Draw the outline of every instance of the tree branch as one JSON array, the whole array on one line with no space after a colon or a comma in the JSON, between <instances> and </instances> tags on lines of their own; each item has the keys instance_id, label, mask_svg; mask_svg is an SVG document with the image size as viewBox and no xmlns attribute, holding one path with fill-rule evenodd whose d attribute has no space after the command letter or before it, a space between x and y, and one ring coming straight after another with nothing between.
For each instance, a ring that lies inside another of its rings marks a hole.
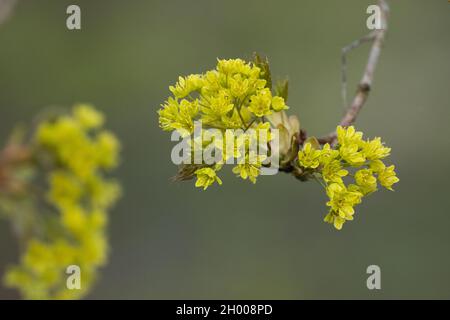
<instances>
[{"instance_id":1,"label":"tree branch","mask_svg":"<svg viewBox=\"0 0 450 320\"><path fill-rule=\"evenodd\" d=\"M382 28L373 31L364 37L354 42L343 49L343 92L344 102L346 94L345 83L346 78L345 73L345 66L346 60L345 55L351 50L368 41L372 41L372 45L363 75L358 85L356 93L351 103L339 124L344 127L352 125L356 119L360 111L367 100L370 91L372 86L374 74L381 51L385 36L389 11L389 8L385 0L379 0L378 3L381 10L381 18ZM336 144L336 132L332 132L326 136L318 139L320 143L324 144L325 143Z\"/></svg>"}]
</instances>

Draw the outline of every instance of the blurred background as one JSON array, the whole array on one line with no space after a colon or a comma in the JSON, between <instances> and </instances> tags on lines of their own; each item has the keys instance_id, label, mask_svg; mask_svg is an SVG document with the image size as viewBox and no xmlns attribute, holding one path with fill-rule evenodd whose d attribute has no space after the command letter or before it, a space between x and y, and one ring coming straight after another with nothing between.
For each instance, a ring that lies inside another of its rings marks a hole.
<instances>
[{"instance_id":1,"label":"blurred background","mask_svg":"<svg viewBox=\"0 0 450 320\"><path fill-rule=\"evenodd\" d=\"M450 149L450 66L449 55L450 3L445 0L390 0L391 14L388 34L375 76L373 91L355 125L369 137L380 136L392 149L391 162L395 164L400 180L395 192L380 191L367 198L357 209L355 220L346 224L340 233L324 222L326 196L316 182L302 183L287 175L260 177L256 185L234 178L231 170L222 170L224 185L203 191L194 187L193 182L173 183L169 179L178 170L170 161L170 134L159 130L156 111L169 94L168 86L174 83L179 75L202 72L215 67L216 58L250 58L254 51L268 55L275 78L288 77L290 82L289 111L299 116L303 127L312 135L323 135L335 127L343 112L340 93L340 49L366 33L366 7L376 1L344 0L221 1L202 0L196 1L110 1L20 0L9 19L0 26L0 141L2 146L16 123L31 121L36 114L50 106L70 106L77 102L90 102L106 114L109 128L116 132L123 144L122 162L117 174L125 194L110 216L110 259L93 291L86 297L93 299L309 299L450 298L450 211L449 207ZM18 258L17 245L7 222L0 221L0 273ZM368 46L351 52L349 59L349 93L353 93L367 58ZM82 31L69 31L66 27L66 9L69 4L79 4L82 14ZM381 267L381 290L368 291L366 267L373 264ZM0 298L18 298L17 292L0 287Z\"/></svg>"}]
</instances>

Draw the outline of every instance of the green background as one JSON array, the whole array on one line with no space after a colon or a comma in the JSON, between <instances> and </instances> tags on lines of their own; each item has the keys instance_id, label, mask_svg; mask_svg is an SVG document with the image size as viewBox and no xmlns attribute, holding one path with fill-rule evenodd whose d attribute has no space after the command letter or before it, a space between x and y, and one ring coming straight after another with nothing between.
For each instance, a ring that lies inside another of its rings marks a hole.
<instances>
[{"instance_id":1,"label":"green background","mask_svg":"<svg viewBox=\"0 0 450 320\"><path fill-rule=\"evenodd\" d=\"M175 183L168 180L177 171L170 159L170 135L158 128L156 111L169 94L168 87L181 75L213 69L217 58L250 58L254 50L269 56L273 75L290 79L289 112L299 115L303 127L311 134L321 135L333 129L342 115L340 91L340 49L366 33L366 7L375 2L358 0L256 1L231 0L223 1L55 1L20 1L10 19L0 26L0 138L2 145L15 123L29 121L48 106L70 106L76 102L91 102L106 114L109 128L115 131L123 143L122 161L118 172L125 194L111 214L110 227L111 256L95 288L87 298L199 299L450 298L450 211L449 207L450 149L450 67L449 54L450 4L444 0L392 0L389 31L376 73L373 91L355 125L369 137L380 136L393 149L390 161L396 165L400 181L395 192L380 191L367 198L357 209L355 219L338 232L324 222L326 196L316 182L302 183L287 175L261 177L256 185L234 178L229 169L225 171L223 186L210 188L205 192L193 187L193 182ZM17 246L6 220L0 224L0 272L17 260ZM368 46L350 53L349 90L352 94L367 59ZM66 6L76 3L82 9L82 31L68 31L65 26ZM366 286L366 267L373 264L381 266L382 290L369 291ZM0 288L0 298L18 298L16 291Z\"/></svg>"}]
</instances>

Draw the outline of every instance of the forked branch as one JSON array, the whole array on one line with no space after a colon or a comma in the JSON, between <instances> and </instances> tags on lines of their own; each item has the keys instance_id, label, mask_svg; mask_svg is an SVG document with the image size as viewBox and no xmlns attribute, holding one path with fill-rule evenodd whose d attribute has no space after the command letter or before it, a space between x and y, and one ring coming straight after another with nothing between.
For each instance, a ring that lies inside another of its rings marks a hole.
<instances>
[{"instance_id":1,"label":"forked branch","mask_svg":"<svg viewBox=\"0 0 450 320\"><path fill-rule=\"evenodd\" d=\"M339 124L344 127L352 125L356 119L360 111L367 100L370 91L372 86L374 74L381 51L385 36L389 11L389 8L385 0L380 0L378 1L381 12L381 25L382 27L371 32L362 38L353 42L342 50L342 63L343 69L342 73L343 87L343 95L345 105L346 103L346 56L348 52L366 42L372 42L372 46L369 55L364 71L363 75L357 87L356 93L350 105L346 109L346 111ZM333 132L319 139L319 142L323 144L325 143L336 144L336 132Z\"/></svg>"}]
</instances>

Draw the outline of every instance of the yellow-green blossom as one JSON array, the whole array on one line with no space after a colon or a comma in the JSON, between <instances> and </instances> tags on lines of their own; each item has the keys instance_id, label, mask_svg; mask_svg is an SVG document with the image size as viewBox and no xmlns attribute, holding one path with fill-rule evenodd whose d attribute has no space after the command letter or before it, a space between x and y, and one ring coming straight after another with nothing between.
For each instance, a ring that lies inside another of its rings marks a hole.
<instances>
[{"instance_id":1,"label":"yellow-green blossom","mask_svg":"<svg viewBox=\"0 0 450 320\"><path fill-rule=\"evenodd\" d=\"M234 128L246 129L256 119L272 113L287 109L284 99L271 93L271 89L267 87L267 82L264 78L260 68L252 63L248 63L240 59L221 60L219 59L215 70L210 70L203 74L195 74L184 77L180 77L176 85L169 88L173 95L166 102L158 112L159 116L159 125L165 131L179 130L187 134L192 133L193 121L202 120L205 125L221 129Z\"/></svg>"},{"instance_id":2,"label":"yellow-green blossom","mask_svg":"<svg viewBox=\"0 0 450 320\"><path fill-rule=\"evenodd\" d=\"M104 121L104 118L102 114L94 109L91 105L83 104L79 104L81 105L76 105L74 108L74 115L75 117L81 125L87 129L97 128L103 125Z\"/></svg>"},{"instance_id":3,"label":"yellow-green blossom","mask_svg":"<svg viewBox=\"0 0 450 320\"><path fill-rule=\"evenodd\" d=\"M50 201L60 207L70 204L77 203L81 198L83 194L83 186L81 182L71 173L65 170L57 169L49 174L49 178L50 190L48 193L49 202Z\"/></svg>"},{"instance_id":4,"label":"yellow-green blossom","mask_svg":"<svg viewBox=\"0 0 450 320\"><path fill-rule=\"evenodd\" d=\"M370 166L369 164L371 170L378 175L378 179L381 185L392 191L393 191L392 186L394 184L400 181L399 180L399 179L396 175L395 171L395 166L393 165L386 167L386 165L380 160L373 160L375 161L371 161Z\"/></svg>"},{"instance_id":5,"label":"yellow-green blossom","mask_svg":"<svg viewBox=\"0 0 450 320\"><path fill-rule=\"evenodd\" d=\"M80 178L83 179L91 175L98 169L106 169L114 167L117 163L117 154L119 150L119 144L117 140L110 132L96 128L96 134L92 136L92 125L86 125L86 119L80 119L80 109L76 107L73 111L73 116L62 116L54 121L48 121L43 123L38 127L36 135L36 141L41 147L54 155L56 161L66 166ZM83 106L83 114L96 114L97 111L93 110L89 111L87 106Z\"/></svg>"},{"instance_id":6,"label":"yellow-green blossom","mask_svg":"<svg viewBox=\"0 0 450 320\"><path fill-rule=\"evenodd\" d=\"M248 178L252 183L256 183L256 179L260 174L262 163L265 160L265 156L261 156L251 152L246 154L245 159L242 159L232 170L235 174L245 180Z\"/></svg>"},{"instance_id":7,"label":"yellow-green blossom","mask_svg":"<svg viewBox=\"0 0 450 320\"><path fill-rule=\"evenodd\" d=\"M198 111L198 104L196 100L192 102L185 99L179 101L171 97L169 97L162 109L158 110L159 116L159 122L162 129L166 131L178 130L183 136L186 135L186 131L189 134L193 132L194 128L194 122L193 118L197 115Z\"/></svg>"},{"instance_id":8,"label":"yellow-green blossom","mask_svg":"<svg viewBox=\"0 0 450 320\"><path fill-rule=\"evenodd\" d=\"M254 76L258 77L259 75L259 68L254 68L243 60L241 59L218 59L217 68L218 71L226 75L240 74L247 75L247 76L253 73Z\"/></svg>"},{"instance_id":9,"label":"yellow-green blossom","mask_svg":"<svg viewBox=\"0 0 450 320\"><path fill-rule=\"evenodd\" d=\"M359 132L355 130L354 126L350 126L346 128L342 127L343 126L338 126L336 130L337 138L338 142L341 146L348 145L352 145L354 144L359 145L362 143L362 139L363 135L362 132Z\"/></svg>"},{"instance_id":10,"label":"yellow-green blossom","mask_svg":"<svg viewBox=\"0 0 450 320\"><path fill-rule=\"evenodd\" d=\"M276 112L288 109L288 105L287 107L283 98L278 96L276 96L272 98L272 107Z\"/></svg>"},{"instance_id":11,"label":"yellow-green blossom","mask_svg":"<svg viewBox=\"0 0 450 320\"><path fill-rule=\"evenodd\" d=\"M374 160L370 162L369 166L371 170L375 173L379 173L385 170L386 167L384 163L380 160Z\"/></svg>"},{"instance_id":12,"label":"yellow-green blossom","mask_svg":"<svg viewBox=\"0 0 450 320\"><path fill-rule=\"evenodd\" d=\"M358 166L362 165L365 161L366 159L364 155L361 151L356 143L352 144L349 144L341 145L339 149L341 158L344 160L348 163L353 166Z\"/></svg>"},{"instance_id":13,"label":"yellow-green blossom","mask_svg":"<svg viewBox=\"0 0 450 320\"><path fill-rule=\"evenodd\" d=\"M390 154L391 148L385 147L381 141L381 138L377 137L375 139L363 142L362 147L363 152L366 159L371 160L377 160L382 159L386 157Z\"/></svg>"},{"instance_id":14,"label":"yellow-green blossom","mask_svg":"<svg viewBox=\"0 0 450 320\"><path fill-rule=\"evenodd\" d=\"M368 194L377 190L377 180L370 169L361 169L355 173L355 180L361 191L364 195Z\"/></svg>"},{"instance_id":15,"label":"yellow-green blossom","mask_svg":"<svg viewBox=\"0 0 450 320\"><path fill-rule=\"evenodd\" d=\"M311 142L310 144L309 142L304 144L303 150L299 151L298 156L298 160L300 165L305 168L317 168L320 164L321 151L313 148Z\"/></svg>"},{"instance_id":16,"label":"yellow-green blossom","mask_svg":"<svg viewBox=\"0 0 450 320\"><path fill-rule=\"evenodd\" d=\"M177 98L183 98L195 91L200 89L203 85L203 80L201 75L199 75L193 74L195 75L190 75L186 77L179 77L179 81L177 82L175 86L170 86L169 89L174 95Z\"/></svg>"},{"instance_id":17,"label":"yellow-green blossom","mask_svg":"<svg viewBox=\"0 0 450 320\"><path fill-rule=\"evenodd\" d=\"M262 117L268 115L272 113L271 106L272 100L272 96L269 89L265 89L261 90L257 95L253 95L250 99L251 101L248 108L254 115L258 117Z\"/></svg>"},{"instance_id":18,"label":"yellow-green blossom","mask_svg":"<svg viewBox=\"0 0 450 320\"><path fill-rule=\"evenodd\" d=\"M326 204L332 208L325 218L326 222L333 223L337 229L341 229L344 222L348 220L352 220L354 211L353 206L360 202L362 197L371 193L377 190L377 178L381 185L385 186L387 189L392 190L392 185L399 181L394 171L394 166L386 167L381 160L385 158L389 155L391 149L383 145L380 138L376 138L372 140L362 141L362 132L357 132L353 126L346 128L338 126L337 133L338 144L335 151L327 144L322 148L321 164L318 168L325 183L328 183L327 192L331 200ZM348 171L341 167L351 167L360 168L354 174L354 180L356 184L350 184L347 188L342 178L348 175Z\"/></svg>"},{"instance_id":19,"label":"yellow-green blossom","mask_svg":"<svg viewBox=\"0 0 450 320\"><path fill-rule=\"evenodd\" d=\"M288 108L283 97L271 92L270 71L267 64L257 59L253 62L249 62L239 59L218 59L216 68L202 73L179 78L177 83L169 88L172 94L158 111L160 127L166 131L178 130L183 137L193 134L194 122L199 121L208 129L212 128L220 130L224 136L228 129L241 129L244 134L231 138L214 139L207 144L192 142L192 147L197 146L203 149L215 146L219 151L207 155L207 159L203 158L202 167L211 165L207 160L220 160L215 163L233 162L237 163L233 170L239 177L255 182L260 170L264 156L258 156L256 161L248 161L255 157L250 151L256 145L259 154L270 153L270 143L273 137L270 124L266 121L265 116L278 113ZM212 181L212 174L210 170L197 171L203 178L197 180L197 185L206 186ZM191 177L199 168L192 167L182 171ZM239 158L246 161L239 162ZM221 155L216 157L220 150Z\"/></svg>"},{"instance_id":20,"label":"yellow-green blossom","mask_svg":"<svg viewBox=\"0 0 450 320\"><path fill-rule=\"evenodd\" d=\"M248 78L243 78L241 74L237 74L234 76L230 77L229 81L230 87L230 92L233 97L239 99L244 99L248 94L251 89L251 80L247 79Z\"/></svg>"},{"instance_id":21,"label":"yellow-green blossom","mask_svg":"<svg viewBox=\"0 0 450 320\"><path fill-rule=\"evenodd\" d=\"M392 191L393 191L392 185L400 181L396 175L395 170L394 172L395 167L396 166L392 165L388 167L387 167L382 171L378 173L378 178L380 182L381 185Z\"/></svg>"},{"instance_id":22,"label":"yellow-green blossom","mask_svg":"<svg viewBox=\"0 0 450 320\"><path fill-rule=\"evenodd\" d=\"M326 162L323 167L321 173L324 180L326 183L335 182L342 183L342 178L348 175L348 171L342 168L341 162L338 160L332 160Z\"/></svg>"},{"instance_id":23,"label":"yellow-green blossom","mask_svg":"<svg viewBox=\"0 0 450 320\"><path fill-rule=\"evenodd\" d=\"M221 179L217 176L216 171L211 168L207 167L204 168L202 168L195 171L196 177L197 175L197 180L195 184L196 187L201 187L205 190L211 185L215 182L217 182L220 186L222 183Z\"/></svg>"},{"instance_id":24,"label":"yellow-green blossom","mask_svg":"<svg viewBox=\"0 0 450 320\"><path fill-rule=\"evenodd\" d=\"M326 143L323 147L320 154L320 163L322 164L326 164L331 161L332 161L338 157L339 155L339 151L331 148L330 144Z\"/></svg>"},{"instance_id":25,"label":"yellow-green blossom","mask_svg":"<svg viewBox=\"0 0 450 320\"><path fill-rule=\"evenodd\" d=\"M116 167L118 164L118 156L120 149L120 143L114 134L106 130L102 130L98 135L96 140L94 141L95 145L97 161L99 167L107 169Z\"/></svg>"},{"instance_id":26,"label":"yellow-green blossom","mask_svg":"<svg viewBox=\"0 0 450 320\"><path fill-rule=\"evenodd\" d=\"M305 130L301 130L298 118L294 116L288 117L284 110L288 109L285 101L288 95L287 81L280 82L272 92L272 80L268 61L256 56L253 64L240 59L218 60L216 68L207 72L180 78L177 84L170 88L173 94L159 111L159 124L163 130L182 130L185 136L191 134L194 121L200 120L205 127L217 129L223 133L223 138L208 141L208 146L203 142L193 140L192 145L204 149L214 145L218 150L208 156L200 166L181 167L180 181L192 177L194 172L197 176L196 186L205 188L217 181L221 185L221 181L216 175L216 170L210 167L209 159L219 160L215 163L223 164L238 161L232 170L239 178L248 179L254 183L262 170L263 162L268 155L278 154L280 170L292 174L301 181L315 179L325 188L330 200L326 203L331 208L324 220L341 229L344 222L353 219L354 206L361 202L362 197L376 191L378 183L391 190L393 184L398 182L393 166L387 167L383 162L391 150L382 143L381 138L363 140L363 134L352 126L336 128L336 141L331 139L332 143L322 143L330 139L318 139L314 137L307 137ZM229 129L241 129L237 136L224 136ZM262 150L263 156L255 154L255 144L260 155ZM262 141L265 135L267 139Z\"/></svg>"},{"instance_id":27,"label":"yellow-green blossom","mask_svg":"<svg viewBox=\"0 0 450 320\"><path fill-rule=\"evenodd\" d=\"M234 104L232 103L232 99L227 91L223 90L215 96L210 98L209 103L200 103L200 109L203 114L202 119L203 124L208 125L214 126L216 125L220 126L224 120L226 121L227 119L226 115L234 108Z\"/></svg>"},{"instance_id":28,"label":"yellow-green blossom","mask_svg":"<svg viewBox=\"0 0 450 320\"><path fill-rule=\"evenodd\" d=\"M327 194L330 199L327 203L327 206L331 207L329 214L325 218L325 222L333 223L336 229L340 230L344 222L348 220L353 220L354 211L353 207L361 202L361 199L363 195L356 186L350 185L347 189L343 184L335 183L331 183L327 188Z\"/></svg>"},{"instance_id":29,"label":"yellow-green blossom","mask_svg":"<svg viewBox=\"0 0 450 320\"><path fill-rule=\"evenodd\" d=\"M33 170L47 172L48 188L47 197L41 201L45 203L45 209L34 222L32 232L27 237L19 264L8 269L4 279L7 286L19 289L25 299L73 299L80 298L88 292L94 281L99 268L106 263L108 248L106 235L107 211L120 195L120 189L118 184L105 178L104 173L116 166L118 162L119 142L111 132L102 130L103 116L88 105L74 107L72 114L58 117L49 121L42 122L38 127L34 137L36 160L45 155L46 162L43 166L37 161ZM69 290L66 285L67 276L66 271L69 265L78 265L82 271L82 286L80 290Z\"/></svg>"}]
</instances>

